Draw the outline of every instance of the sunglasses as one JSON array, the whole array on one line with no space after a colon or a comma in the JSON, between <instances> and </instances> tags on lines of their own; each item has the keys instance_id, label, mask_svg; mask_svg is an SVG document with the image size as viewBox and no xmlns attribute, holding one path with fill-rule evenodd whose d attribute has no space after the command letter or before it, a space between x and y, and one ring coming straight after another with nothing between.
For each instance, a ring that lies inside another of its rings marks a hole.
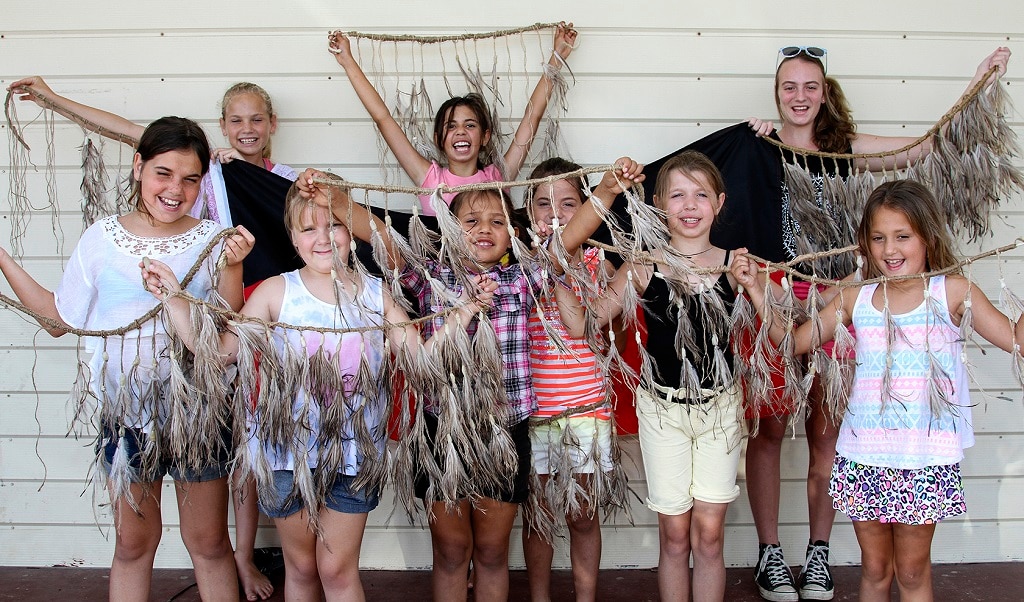
<instances>
[{"instance_id":1,"label":"sunglasses","mask_svg":"<svg viewBox=\"0 0 1024 602\"><path fill-rule=\"evenodd\" d=\"M821 61L823 65L823 69L827 72L827 50L823 48L815 46L787 46L779 49L776 68L780 65L783 60L796 57L802 54L814 59Z\"/></svg>"}]
</instances>

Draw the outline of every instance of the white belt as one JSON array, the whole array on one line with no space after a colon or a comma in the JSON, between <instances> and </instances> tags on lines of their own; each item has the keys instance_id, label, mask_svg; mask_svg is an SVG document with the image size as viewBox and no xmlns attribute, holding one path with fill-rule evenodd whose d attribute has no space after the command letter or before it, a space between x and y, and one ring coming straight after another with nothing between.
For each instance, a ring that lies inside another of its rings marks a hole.
<instances>
[{"instance_id":1,"label":"white belt","mask_svg":"<svg viewBox=\"0 0 1024 602\"><path fill-rule=\"evenodd\" d=\"M665 387L656 383L651 383L655 391L661 394L665 402L681 404L701 404L712 400L725 392L726 388L712 389L700 388L700 398L695 399L689 396L692 393L686 389Z\"/></svg>"}]
</instances>

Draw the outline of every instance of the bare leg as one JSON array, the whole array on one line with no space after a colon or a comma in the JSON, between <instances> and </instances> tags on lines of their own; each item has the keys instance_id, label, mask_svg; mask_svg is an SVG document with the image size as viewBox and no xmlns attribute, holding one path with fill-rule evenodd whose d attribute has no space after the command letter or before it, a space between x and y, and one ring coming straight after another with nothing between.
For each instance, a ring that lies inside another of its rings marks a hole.
<instances>
[{"instance_id":1,"label":"bare leg","mask_svg":"<svg viewBox=\"0 0 1024 602\"><path fill-rule=\"evenodd\" d=\"M530 599L534 602L550 602L550 586L551 568L554 552L553 548L541 535L530 528L528 521L523 520L522 540L530 592ZM539 494L543 512L549 513L543 494ZM548 480L548 475L539 475L542 491Z\"/></svg>"},{"instance_id":2,"label":"bare leg","mask_svg":"<svg viewBox=\"0 0 1024 602\"><path fill-rule=\"evenodd\" d=\"M779 543L778 524L781 479L780 470L781 445L786 432L788 416L761 418L757 436L748 438L746 454L746 483L749 501L754 520L759 543Z\"/></svg>"},{"instance_id":3,"label":"bare leg","mask_svg":"<svg viewBox=\"0 0 1024 602\"><path fill-rule=\"evenodd\" d=\"M227 525L227 513L228 497L227 476L216 480L201 482L175 482L181 527L181 536L193 563L199 592L203 600L237 602L239 594L237 577Z\"/></svg>"},{"instance_id":4,"label":"bare leg","mask_svg":"<svg viewBox=\"0 0 1024 602\"><path fill-rule=\"evenodd\" d=\"M690 596L690 570L689 565L691 549L691 510L679 515L669 515L658 513L659 539L658 585L661 600L686 602Z\"/></svg>"},{"instance_id":5,"label":"bare leg","mask_svg":"<svg viewBox=\"0 0 1024 602\"><path fill-rule=\"evenodd\" d=\"M890 593L894 572L894 544L892 524L875 521L852 521L861 551L861 559L862 571L860 585L860 598L863 602L890 601Z\"/></svg>"},{"instance_id":6,"label":"bare leg","mask_svg":"<svg viewBox=\"0 0 1024 602\"><path fill-rule=\"evenodd\" d=\"M597 585L600 566L602 544L600 519L597 510L585 505L581 509L581 514L575 517L566 516L567 523L570 536L570 556L577 602L597 600Z\"/></svg>"},{"instance_id":7,"label":"bare leg","mask_svg":"<svg viewBox=\"0 0 1024 602\"><path fill-rule=\"evenodd\" d=\"M520 505L503 502L483 497L472 511L473 551L472 555L475 574L474 600L503 602L508 599L509 580L508 563L509 543L512 527Z\"/></svg>"},{"instance_id":8,"label":"bare leg","mask_svg":"<svg viewBox=\"0 0 1024 602\"><path fill-rule=\"evenodd\" d=\"M309 525L307 511L303 510L284 518L275 518L274 522L280 538L285 566L285 586L284 591L286 600L297 602L319 602L321 598L321 587L317 561L317 545L316 537Z\"/></svg>"},{"instance_id":9,"label":"bare leg","mask_svg":"<svg viewBox=\"0 0 1024 602\"><path fill-rule=\"evenodd\" d=\"M930 558L930 551L935 528L934 524L916 525L893 524L895 574L901 602L930 602L933 598L932 572Z\"/></svg>"},{"instance_id":10,"label":"bare leg","mask_svg":"<svg viewBox=\"0 0 1024 602\"><path fill-rule=\"evenodd\" d=\"M432 579L433 599L457 602L466 600L468 593L467 577L469 564L473 551L473 531L471 519L471 504L463 499L450 513L443 502L435 502L430 509L432 513L429 524L431 535L433 556Z\"/></svg>"},{"instance_id":11,"label":"bare leg","mask_svg":"<svg viewBox=\"0 0 1024 602\"><path fill-rule=\"evenodd\" d=\"M151 583L154 557L161 538L162 522L160 507L161 482L131 484L131 495L138 504L138 512L134 511L125 498L112 499L115 530L115 547L110 574L109 596L112 602L133 601L148 601Z\"/></svg>"},{"instance_id":12,"label":"bare leg","mask_svg":"<svg viewBox=\"0 0 1024 602\"><path fill-rule=\"evenodd\" d=\"M805 427L809 450L809 461L807 477L807 495L809 514L810 541L829 541L836 513L832 500L828 493L829 482L836 452L835 450L839 432L839 418L833 420L824 406L824 394L820 374L814 381L809 397L811 410L805 423Z\"/></svg>"},{"instance_id":13,"label":"bare leg","mask_svg":"<svg viewBox=\"0 0 1024 602\"><path fill-rule=\"evenodd\" d=\"M255 480L250 477L243 482L236 478L233 483L233 498L235 518L235 549L234 556L237 574L248 601L265 600L273 594L273 586L269 578L260 572L254 563L253 556L259 518L259 512L256 497Z\"/></svg>"},{"instance_id":14,"label":"bare leg","mask_svg":"<svg viewBox=\"0 0 1024 602\"><path fill-rule=\"evenodd\" d=\"M359 575L359 559L361 543L367 519L368 513L348 514L323 508L321 512L321 526L323 530L323 538L317 542L316 556L318 568L325 595L326 601L362 602L365 598Z\"/></svg>"},{"instance_id":15,"label":"bare leg","mask_svg":"<svg viewBox=\"0 0 1024 602\"><path fill-rule=\"evenodd\" d=\"M693 559L693 570L692 585L694 602L724 600L726 577L723 551L724 545L724 522L728 507L728 503L711 503L695 500L691 518L690 536Z\"/></svg>"}]
</instances>

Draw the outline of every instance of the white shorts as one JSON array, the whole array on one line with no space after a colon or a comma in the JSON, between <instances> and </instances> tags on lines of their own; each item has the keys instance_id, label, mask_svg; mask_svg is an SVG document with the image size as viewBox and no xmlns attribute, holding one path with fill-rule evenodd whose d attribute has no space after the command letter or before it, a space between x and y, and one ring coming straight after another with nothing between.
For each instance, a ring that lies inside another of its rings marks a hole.
<instances>
[{"instance_id":1,"label":"white shorts","mask_svg":"<svg viewBox=\"0 0 1024 602\"><path fill-rule=\"evenodd\" d=\"M534 471L540 475L556 473L561 469L569 469L573 473L592 474L595 470L595 465L599 465L602 472L607 472L613 469L611 454L611 420L597 418L593 416L568 417L540 424L531 424L530 433Z\"/></svg>"},{"instance_id":2,"label":"white shorts","mask_svg":"<svg viewBox=\"0 0 1024 602\"><path fill-rule=\"evenodd\" d=\"M738 498L739 490L736 481L742 435L742 428L738 416L741 400L740 390L736 386L703 403L676 403L652 397L651 393L640 387L636 392L636 404L639 427L639 439L648 488L647 505L652 511L667 515L679 515L690 511L695 499L710 503L728 503Z\"/></svg>"}]
</instances>

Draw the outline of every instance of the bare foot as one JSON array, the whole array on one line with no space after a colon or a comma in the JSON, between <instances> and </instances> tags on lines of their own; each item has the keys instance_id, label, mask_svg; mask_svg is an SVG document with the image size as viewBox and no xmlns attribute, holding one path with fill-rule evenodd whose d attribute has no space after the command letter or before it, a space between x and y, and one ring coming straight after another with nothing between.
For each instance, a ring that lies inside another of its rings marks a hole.
<instances>
[{"instance_id":1,"label":"bare foot","mask_svg":"<svg viewBox=\"0 0 1024 602\"><path fill-rule=\"evenodd\" d=\"M273 594L274 590L273 586L270 580L267 576L260 572L250 557L246 558L241 558L236 553L236 565L237 573L247 600L254 602L258 600L266 600Z\"/></svg>"}]
</instances>

